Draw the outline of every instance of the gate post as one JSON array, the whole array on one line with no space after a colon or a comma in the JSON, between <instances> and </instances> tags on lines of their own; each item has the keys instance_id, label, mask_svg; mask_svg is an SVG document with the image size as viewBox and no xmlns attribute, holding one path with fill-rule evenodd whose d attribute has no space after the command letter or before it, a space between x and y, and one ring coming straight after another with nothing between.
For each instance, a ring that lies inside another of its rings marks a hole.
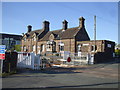
<instances>
[{"instance_id":1,"label":"gate post","mask_svg":"<svg viewBox=\"0 0 120 90\"><path fill-rule=\"evenodd\" d=\"M30 53L31 59L31 68L34 69L34 61L35 57L34 53Z\"/></svg>"},{"instance_id":2,"label":"gate post","mask_svg":"<svg viewBox=\"0 0 120 90\"><path fill-rule=\"evenodd\" d=\"M87 55L87 61L86 59L88 65L89 63L90 65L90 61L91 57L89 53Z\"/></svg>"},{"instance_id":3,"label":"gate post","mask_svg":"<svg viewBox=\"0 0 120 90\"><path fill-rule=\"evenodd\" d=\"M89 64L94 64L94 54L91 54L90 57Z\"/></svg>"}]
</instances>

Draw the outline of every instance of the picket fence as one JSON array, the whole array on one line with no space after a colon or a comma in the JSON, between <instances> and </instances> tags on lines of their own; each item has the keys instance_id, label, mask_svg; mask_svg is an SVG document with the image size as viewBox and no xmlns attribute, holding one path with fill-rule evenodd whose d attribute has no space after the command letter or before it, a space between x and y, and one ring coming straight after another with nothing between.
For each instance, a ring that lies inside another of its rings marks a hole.
<instances>
[{"instance_id":1,"label":"picket fence","mask_svg":"<svg viewBox=\"0 0 120 90\"><path fill-rule=\"evenodd\" d=\"M33 53L32 53L18 52L17 66L17 68L21 69L22 68L36 69L40 69L40 55L36 55Z\"/></svg>"}]
</instances>

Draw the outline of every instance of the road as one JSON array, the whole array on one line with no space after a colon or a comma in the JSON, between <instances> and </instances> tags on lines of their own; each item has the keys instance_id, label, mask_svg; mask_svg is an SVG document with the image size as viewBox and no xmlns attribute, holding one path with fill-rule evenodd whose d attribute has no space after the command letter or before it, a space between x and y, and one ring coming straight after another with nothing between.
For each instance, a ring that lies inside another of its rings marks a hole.
<instances>
[{"instance_id":1,"label":"road","mask_svg":"<svg viewBox=\"0 0 120 90\"><path fill-rule=\"evenodd\" d=\"M85 66L74 67L60 68L55 68L47 69L40 71L34 70L36 71L30 70L24 70L20 71L16 74L9 76L5 78L3 78L3 89L10 88L23 89L27 89L25 88L29 89L27 90L35 88L37 89L46 88L118 88L118 82L120 85L120 82L118 80L118 65L117 63L114 63L110 64L100 64Z\"/></svg>"}]
</instances>

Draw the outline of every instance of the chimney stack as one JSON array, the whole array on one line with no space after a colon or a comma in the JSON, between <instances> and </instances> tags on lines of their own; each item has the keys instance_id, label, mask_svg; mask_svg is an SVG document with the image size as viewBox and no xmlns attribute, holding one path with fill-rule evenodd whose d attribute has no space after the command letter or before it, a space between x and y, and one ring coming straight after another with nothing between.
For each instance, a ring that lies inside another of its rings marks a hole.
<instances>
[{"instance_id":1,"label":"chimney stack","mask_svg":"<svg viewBox=\"0 0 120 90\"><path fill-rule=\"evenodd\" d=\"M84 23L85 19L82 17L80 17L79 20L79 27L81 28L85 27Z\"/></svg>"},{"instance_id":2,"label":"chimney stack","mask_svg":"<svg viewBox=\"0 0 120 90\"><path fill-rule=\"evenodd\" d=\"M63 23L63 30L66 30L68 25L67 26L68 22L65 20L61 23Z\"/></svg>"},{"instance_id":3,"label":"chimney stack","mask_svg":"<svg viewBox=\"0 0 120 90\"><path fill-rule=\"evenodd\" d=\"M49 21L44 21L43 24L43 28L45 31L49 31L49 23L50 25Z\"/></svg>"},{"instance_id":4,"label":"chimney stack","mask_svg":"<svg viewBox=\"0 0 120 90\"><path fill-rule=\"evenodd\" d=\"M32 26L30 25L26 26L28 27L28 32L29 34L32 30Z\"/></svg>"}]
</instances>

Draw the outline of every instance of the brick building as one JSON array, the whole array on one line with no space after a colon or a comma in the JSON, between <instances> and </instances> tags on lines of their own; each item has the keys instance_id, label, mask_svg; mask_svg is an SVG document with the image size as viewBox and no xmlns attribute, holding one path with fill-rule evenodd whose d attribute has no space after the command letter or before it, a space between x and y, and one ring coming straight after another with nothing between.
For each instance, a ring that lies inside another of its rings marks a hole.
<instances>
[{"instance_id":1,"label":"brick building","mask_svg":"<svg viewBox=\"0 0 120 90\"><path fill-rule=\"evenodd\" d=\"M83 41L77 42L77 45L78 49L77 49L79 53L89 53L89 54L94 56L94 63L105 62L113 60L113 56L115 48L115 42L110 41L106 40L95 40L97 41L92 40L90 41Z\"/></svg>"},{"instance_id":2,"label":"brick building","mask_svg":"<svg viewBox=\"0 0 120 90\"><path fill-rule=\"evenodd\" d=\"M115 43L111 41L106 40L102 40L90 41L89 35L88 34L85 28L84 21L85 23L85 19L82 17L80 17L79 20L79 25L76 27L72 28L68 28L68 23L65 19L62 23L63 27L61 28L63 29L55 30L50 31L49 26L50 23L48 21L44 21L43 24L43 28L41 29L32 31L32 26L30 26L29 24L27 33L24 34L22 40L22 51L27 52L33 52L37 54L41 53L43 54L47 52L60 52L69 51L73 53L85 53L94 54L96 59L97 58L105 57L103 59L103 60L107 58L108 56L108 60L110 58L112 58L114 51ZM94 61L97 62L99 62L99 58L98 61Z\"/></svg>"},{"instance_id":3,"label":"brick building","mask_svg":"<svg viewBox=\"0 0 120 90\"><path fill-rule=\"evenodd\" d=\"M49 26L50 23L48 21L44 21L43 24L43 28L39 30L36 30L32 31L32 26L29 25L28 28L28 32L23 35L22 42L22 51L29 52L35 52L36 54L40 53L51 52L58 52L69 51L74 53L77 52L77 42L80 41L89 41L90 39L87 32L86 31L84 24L85 19L82 17L80 18L79 19L79 26L72 28L68 28L68 23L65 19L62 23L63 25L62 29L50 31Z\"/></svg>"}]
</instances>

